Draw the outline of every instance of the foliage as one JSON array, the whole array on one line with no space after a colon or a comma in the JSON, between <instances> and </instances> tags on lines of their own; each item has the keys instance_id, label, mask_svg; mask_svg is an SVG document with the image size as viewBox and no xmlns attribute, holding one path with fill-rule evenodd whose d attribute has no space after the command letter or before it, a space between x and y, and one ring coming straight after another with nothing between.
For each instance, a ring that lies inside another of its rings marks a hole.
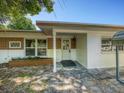
<instances>
[{"instance_id":1,"label":"foliage","mask_svg":"<svg viewBox=\"0 0 124 93\"><path fill-rule=\"evenodd\" d=\"M0 0L0 22L6 21L6 19L10 19L15 17L16 16L21 16L19 15L23 16L22 15L24 16L28 14L33 15L34 15L38 14L44 7L48 12L52 12L53 10L53 1L51 0Z\"/></svg>"},{"instance_id":2,"label":"foliage","mask_svg":"<svg viewBox=\"0 0 124 93\"><path fill-rule=\"evenodd\" d=\"M0 29L5 29L6 27L2 24L0 24Z\"/></svg>"},{"instance_id":3,"label":"foliage","mask_svg":"<svg viewBox=\"0 0 124 93\"><path fill-rule=\"evenodd\" d=\"M7 27L10 29L23 30L36 30L35 26L33 25L31 19L29 19L25 17L18 17L18 18L11 20Z\"/></svg>"},{"instance_id":4,"label":"foliage","mask_svg":"<svg viewBox=\"0 0 124 93\"><path fill-rule=\"evenodd\" d=\"M27 73L20 73L19 72L18 77L32 77L34 75Z\"/></svg>"}]
</instances>

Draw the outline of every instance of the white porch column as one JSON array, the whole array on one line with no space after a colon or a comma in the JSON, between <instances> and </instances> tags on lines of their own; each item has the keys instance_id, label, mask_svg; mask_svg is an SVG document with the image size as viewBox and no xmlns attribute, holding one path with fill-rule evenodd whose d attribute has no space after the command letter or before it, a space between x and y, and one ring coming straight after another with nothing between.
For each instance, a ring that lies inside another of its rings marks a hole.
<instances>
[{"instance_id":1,"label":"white porch column","mask_svg":"<svg viewBox=\"0 0 124 93\"><path fill-rule=\"evenodd\" d=\"M53 72L56 72L56 32L53 31Z\"/></svg>"}]
</instances>

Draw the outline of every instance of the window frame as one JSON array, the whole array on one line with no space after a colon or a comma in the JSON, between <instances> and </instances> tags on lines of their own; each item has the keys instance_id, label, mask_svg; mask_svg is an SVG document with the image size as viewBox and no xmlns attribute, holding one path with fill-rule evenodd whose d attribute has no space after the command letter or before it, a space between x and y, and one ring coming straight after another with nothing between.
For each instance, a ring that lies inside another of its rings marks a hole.
<instances>
[{"instance_id":1,"label":"window frame","mask_svg":"<svg viewBox=\"0 0 124 93\"><path fill-rule=\"evenodd\" d=\"M106 38L108 37L105 38L104 36L102 39L101 37L101 52L108 52L106 53L114 51L112 49L112 43L111 38L111 37ZM103 46L109 46L111 49L109 50L103 50ZM107 44L103 44L103 40L109 40L110 43Z\"/></svg>"},{"instance_id":2,"label":"window frame","mask_svg":"<svg viewBox=\"0 0 124 93\"><path fill-rule=\"evenodd\" d=\"M37 46L36 50L37 52L37 56L46 57L47 55L48 44L48 40L46 39L37 39L36 43L37 41ZM45 40L46 42L46 46L44 47L38 47L38 40ZM46 49L46 55L45 55L41 56L43 55L38 55L38 49Z\"/></svg>"},{"instance_id":3,"label":"window frame","mask_svg":"<svg viewBox=\"0 0 124 93\"><path fill-rule=\"evenodd\" d=\"M12 49L18 49L22 48L22 45L21 41L9 41L9 48ZM12 48L11 43L19 43L19 47L13 47Z\"/></svg>"},{"instance_id":4,"label":"window frame","mask_svg":"<svg viewBox=\"0 0 124 93\"><path fill-rule=\"evenodd\" d=\"M26 44L26 40L34 40L35 43L35 39L25 39L25 52L26 57L34 57L35 55L35 49L36 45L33 47L27 47ZM26 51L28 49L34 49L34 55L26 55L27 54Z\"/></svg>"},{"instance_id":5,"label":"window frame","mask_svg":"<svg viewBox=\"0 0 124 93\"><path fill-rule=\"evenodd\" d=\"M115 51L115 46L112 45L112 37L102 37L101 40L101 53L114 53ZM103 45L107 45L106 44L102 44L102 40L103 40L107 39L105 40L109 39L107 40L111 39L111 44L108 45L111 46L111 50L109 51L103 51L102 48ZM123 50L119 50L120 52L124 52L124 44L123 46L122 44Z\"/></svg>"},{"instance_id":6,"label":"window frame","mask_svg":"<svg viewBox=\"0 0 124 93\"><path fill-rule=\"evenodd\" d=\"M46 38L25 38L25 56L28 57L47 57L48 45L48 39ZM35 55L34 56L30 56L26 55L26 49L29 48L29 49L34 48L35 50ZM35 40L35 47L26 47L26 40ZM38 47L38 40L46 40L46 47ZM38 55L38 49L41 49L39 48L44 48L42 49L46 48L46 55L42 56L43 55Z\"/></svg>"}]
</instances>

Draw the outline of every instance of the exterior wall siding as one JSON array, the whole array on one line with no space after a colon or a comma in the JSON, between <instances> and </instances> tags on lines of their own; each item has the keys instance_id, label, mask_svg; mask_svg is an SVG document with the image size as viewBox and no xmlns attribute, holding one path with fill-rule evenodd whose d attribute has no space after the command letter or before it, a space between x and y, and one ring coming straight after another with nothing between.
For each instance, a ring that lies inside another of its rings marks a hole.
<instances>
[{"instance_id":1,"label":"exterior wall siding","mask_svg":"<svg viewBox=\"0 0 124 93\"><path fill-rule=\"evenodd\" d=\"M76 49L76 38L71 38L71 49ZM52 38L48 38L48 49L53 49L53 39ZM56 41L56 45L57 43L56 47L57 49L61 49L61 38L57 38Z\"/></svg>"},{"instance_id":2,"label":"exterior wall siding","mask_svg":"<svg viewBox=\"0 0 124 93\"><path fill-rule=\"evenodd\" d=\"M12 33L6 32L1 32L0 35L0 63L5 63L12 59L13 58L21 58L26 57L25 54L25 39L43 39L41 38L46 39L44 38L48 39L48 43L47 56L49 58L53 58L53 51L52 38L50 37L48 37L38 33L34 33L26 32L27 33L19 32L20 33L16 32L10 32ZM62 56L61 43L61 37L60 37L58 38L57 39L57 57L56 61L59 62L62 60ZM9 41L21 41L21 45L22 45L20 49L9 49ZM71 44L73 49L71 49L71 53L72 57L70 57L74 60L76 60L76 51L75 47L76 49L75 41L72 41L73 44Z\"/></svg>"},{"instance_id":3,"label":"exterior wall siding","mask_svg":"<svg viewBox=\"0 0 124 93\"><path fill-rule=\"evenodd\" d=\"M101 65L102 67L101 63L101 59L100 61L101 55L101 39L99 35L99 34L92 32L93 33L88 33L87 36L87 64L88 68L99 68Z\"/></svg>"},{"instance_id":4,"label":"exterior wall siding","mask_svg":"<svg viewBox=\"0 0 124 93\"><path fill-rule=\"evenodd\" d=\"M53 39L52 38L48 38L48 49L53 49ZM56 41L56 47L57 49L61 49L61 38L57 38Z\"/></svg>"},{"instance_id":5,"label":"exterior wall siding","mask_svg":"<svg viewBox=\"0 0 124 93\"><path fill-rule=\"evenodd\" d=\"M76 38L71 38L71 49L76 49Z\"/></svg>"},{"instance_id":6,"label":"exterior wall siding","mask_svg":"<svg viewBox=\"0 0 124 93\"><path fill-rule=\"evenodd\" d=\"M115 52L107 52L105 53L101 51L101 39L107 37L112 38L112 37L116 32L100 31L102 32L90 32L88 33L87 42L87 52L88 50L87 55L87 68L91 69L92 68L108 68L115 67L116 63L115 63L116 61L115 56ZM124 52L121 52L120 55L119 60L120 58L120 66L124 66Z\"/></svg>"},{"instance_id":7,"label":"exterior wall siding","mask_svg":"<svg viewBox=\"0 0 124 93\"><path fill-rule=\"evenodd\" d=\"M25 57L25 51L23 50L0 50L0 63L6 63L13 58L21 58Z\"/></svg>"},{"instance_id":8,"label":"exterior wall siding","mask_svg":"<svg viewBox=\"0 0 124 93\"><path fill-rule=\"evenodd\" d=\"M56 61L59 62L62 60L62 50L61 49L57 49L56 52L57 56ZM77 49L71 49L71 59L73 60L77 60ZM49 49L47 50L48 56L49 58L53 58L53 49Z\"/></svg>"},{"instance_id":9,"label":"exterior wall siding","mask_svg":"<svg viewBox=\"0 0 124 93\"><path fill-rule=\"evenodd\" d=\"M16 49L17 50L24 49L24 38L16 38L10 37L12 38L8 37L10 38L4 37L0 37L0 50L10 49L11 50L15 50ZM20 41L21 43L21 48L9 48L9 42L11 41Z\"/></svg>"},{"instance_id":10,"label":"exterior wall siding","mask_svg":"<svg viewBox=\"0 0 124 93\"><path fill-rule=\"evenodd\" d=\"M83 35L78 35L77 38L77 43L76 41L77 47L77 61L82 65L86 67L87 67L87 34L81 34Z\"/></svg>"},{"instance_id":11,"label":"exterior wall siding","mask_svg":"<svg viewBox=\"0 0 124 93\"><path fill-rule=\"evenodd\" d=\"M101 39L104 37L112 37L115 32L101 31L85 31L83 32L87 34L86 38L83 34L79 40L77 35L76 40L78 42L73 42L74 39L71 39L72 43L71 44L71 59L73 60L77 60L83 65L88 68L102 68L111 67L115 67L115 54L114 52L104 53L101 50ZM48 42L47 57L52 58L53 56L52 42L52 38L38 33L21 33L13 32L15 33L11 33L5 32L7 33L0 33L0 63L8 62L12 58L25 57L25 49L22 45L22 49L15 50L13 49L7 49L8 47L4 41L6 40L3 38L9 38L9 39L5 41L9 41L11 37L11 40L17 40L18 37L19 40L23 40L21 42L25 43L23 42L25 41L21 38L29 38L27 39L34 38L38 38L40 39L45 38L47 39L48 37ZM64 38L64 36L60 37L56 37L58 38L57 41L57 60L55 61L60 62L62 59L62 51L60 46L61 44L61 38ZM124 66L124 52L121 52L120 55L120 66ZM69 36L69 38L73 38L75 36ZM81 49L81 45L82 43L82 47ZM68 37L67 35L66 37ZM15 37L16 39L14 39Z\"/></svg>"},{"instance_id":12,"label":"exterior wall siding","mask_svg":"<svg viewBox=\"0 0 124 93\"><path fill-rule=\"evenodd\" d=\"M20 37L21 38L11 37L0 37L0 63L6 63L13 58L18 58L19 57L20 58L25 56L24 45L24 38ZM21 48L9 48L9 42L11 41L20 41L21 43Z\"/></svg>"}]
</instances>

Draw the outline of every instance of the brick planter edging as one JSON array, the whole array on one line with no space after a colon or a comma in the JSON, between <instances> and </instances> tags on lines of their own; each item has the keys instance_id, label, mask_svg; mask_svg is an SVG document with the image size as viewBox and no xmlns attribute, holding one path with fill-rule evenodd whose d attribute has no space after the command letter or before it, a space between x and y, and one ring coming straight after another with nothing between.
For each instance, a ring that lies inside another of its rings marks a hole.
<instances>
[{"instance_id":1,"label":"brick planter edging","mask_svg":"<svg viewBox=\"0 0 124 93\"><path fill-rule=\"evenodd\" d=\"M28 59L24 60L13 60L8 63L8 66L11 67L17 67L30 66L34 66L45 65L49 65L53 63L53 59Z\"/></svg>"}]
</instances>

